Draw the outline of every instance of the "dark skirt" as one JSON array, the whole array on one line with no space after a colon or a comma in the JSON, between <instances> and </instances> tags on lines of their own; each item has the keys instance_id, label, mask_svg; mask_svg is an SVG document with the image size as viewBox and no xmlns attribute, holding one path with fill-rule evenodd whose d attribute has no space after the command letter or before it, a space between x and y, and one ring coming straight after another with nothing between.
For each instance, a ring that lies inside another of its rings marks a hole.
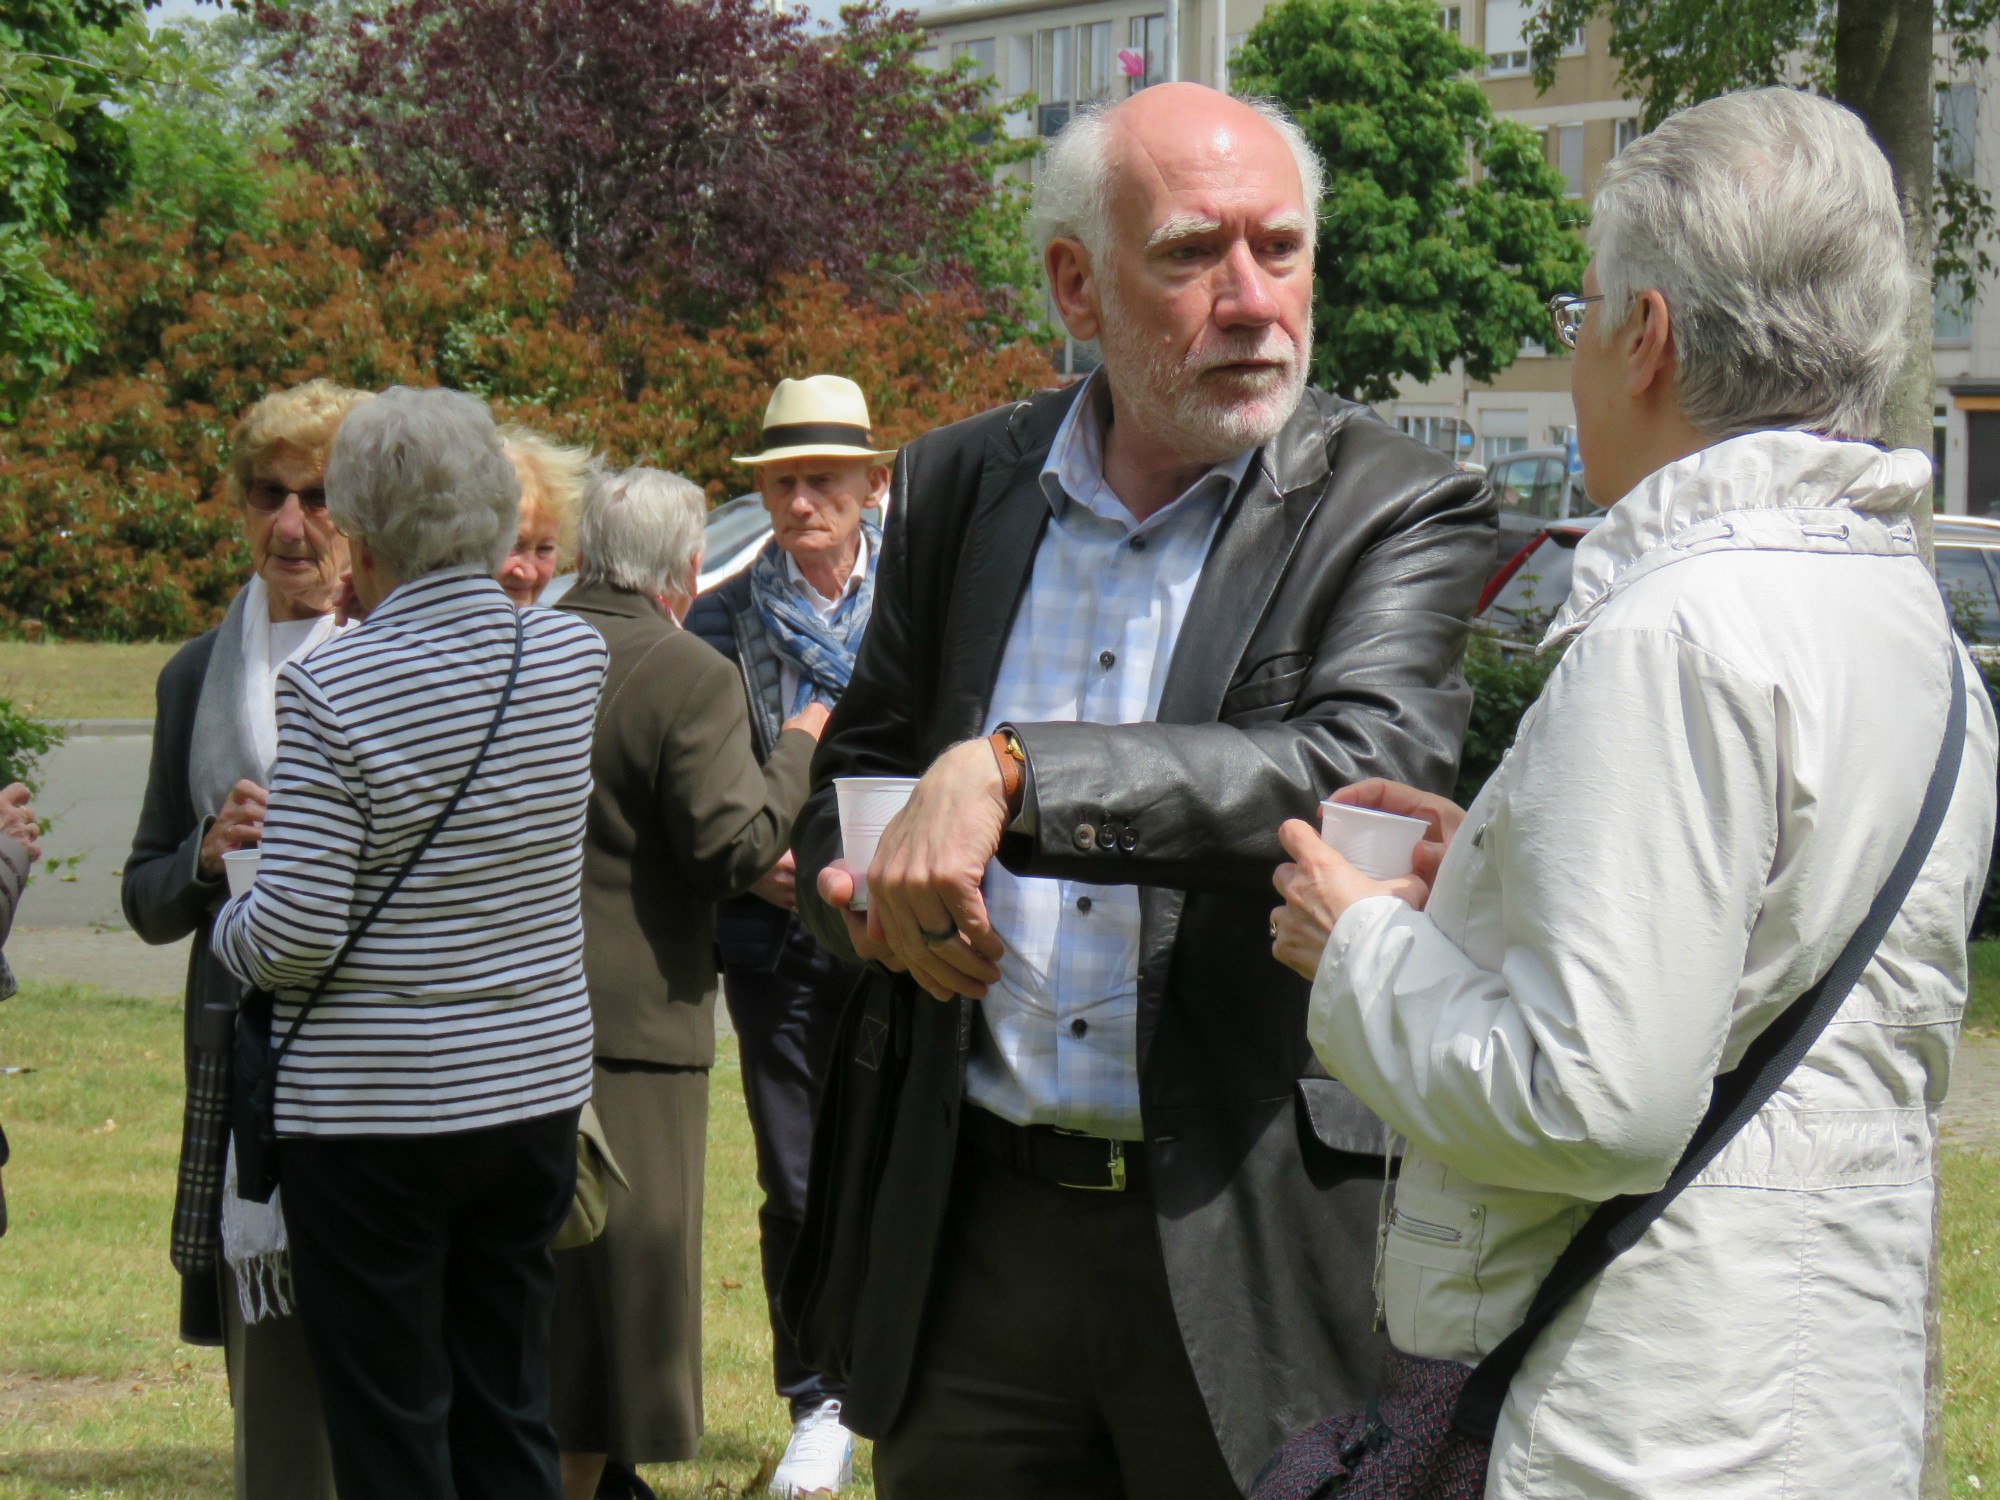
<instances>
[{"instance_id":1,"label":"dark skirt","mask_svg":"<svg viewBox=\"0 0 2000 1500\"><path fill-rule=\"evenodd\" d=\"M625 1463L662 1463L693 1459L703 1430L701 1391L701 1238L709 1071L598 1059L594 1069L593 1104L614 1156L632 1186L629 1193L611 1186L603 1235L590 1246L557 1253L553 1419L560 1446L565 1452L605 1454Z\"/></svg>"}]
</instances>

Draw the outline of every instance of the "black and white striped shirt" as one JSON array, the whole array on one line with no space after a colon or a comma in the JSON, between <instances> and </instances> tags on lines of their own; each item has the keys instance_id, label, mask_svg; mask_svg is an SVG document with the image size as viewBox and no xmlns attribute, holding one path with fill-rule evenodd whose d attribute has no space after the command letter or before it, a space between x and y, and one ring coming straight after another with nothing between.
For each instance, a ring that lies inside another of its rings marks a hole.
<instances>
[{"instance_id":1,"label":"black and white striped shirt","mask_svg":"<svg viewBox=\"0 0 2000 1500\"><path fill-rule=\"evenodd\" d=\"M412 1135L467 1130L536 1117L585 1103L591 1088L592 1033L583 967L579 887L595 707L608 657L600 637L574 615L529 609L519 679L493 746L448 824L346 960L283 1060L275 1106L280 1135ZM214 924L213 950L237 977L277 992L275 1032L282 1039L302 998L442 808L492 723L514 646L516 611L493 580L455 569L400 586L360 626L284 667L277 690L279 745L255 889L225 905Z\"/></svg>"}]
</instances>

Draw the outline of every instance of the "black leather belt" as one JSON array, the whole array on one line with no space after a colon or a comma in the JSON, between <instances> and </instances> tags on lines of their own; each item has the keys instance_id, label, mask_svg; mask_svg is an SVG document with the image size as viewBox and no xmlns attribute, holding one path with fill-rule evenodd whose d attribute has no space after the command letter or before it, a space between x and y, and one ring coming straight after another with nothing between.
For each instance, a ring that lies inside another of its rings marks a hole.
<instances>
[{"instance_id":1,"label":"black leather belt","mask_svg":"<svg viewBox=\"0 0 2000 1500\"><path fill-rule=\"evenodd\" d=\"M969 1103L962 1111L960 1130L962 1142L982 1153L1003 1160L1025 1174L1056 1185L1080 1190L1117 1192L1150 1190L1149 1174L1142 1142L1130 1142L1064 1131L1048 1126L1018 1126Z\"/></svg>"}]
</instances>

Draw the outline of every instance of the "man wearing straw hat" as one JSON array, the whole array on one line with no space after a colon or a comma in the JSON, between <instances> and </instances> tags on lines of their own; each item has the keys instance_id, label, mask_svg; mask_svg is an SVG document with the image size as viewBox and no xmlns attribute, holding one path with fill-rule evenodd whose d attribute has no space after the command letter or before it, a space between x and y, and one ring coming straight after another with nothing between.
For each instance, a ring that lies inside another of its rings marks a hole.
<instances>
[{"instance_id":1,"label":"man wearing straw hat","mask_svg":"<svg viewBox=\"0 0 2000 1500\"><path fill-rule=\"evenodd\" d=\"M737 664L742 674L758 758L768 755L782 721L814 700L832 706L846 686L870 611L880 528L870 515L888 491L892 451L875 447L865 395L854 382L835 374L780 381L766 409L761 450L737 459L752 469L774 533L751 567L694 603L685 625ZM722 905L717 921L727 1004L736 1031L764 1201L759 1214L764 1279L771 1306L776 1386L791 1407L794 1435L770 1485L778 1496L835 1490L848 1479L854 1442L840 1420L845 1384L806 1367L775 1308L780 1283L803 1217L814 1108L840 1006L859 972L821 947L795 916L793 861L789 853L747 895Z\"/></svg>"}]
</instances>

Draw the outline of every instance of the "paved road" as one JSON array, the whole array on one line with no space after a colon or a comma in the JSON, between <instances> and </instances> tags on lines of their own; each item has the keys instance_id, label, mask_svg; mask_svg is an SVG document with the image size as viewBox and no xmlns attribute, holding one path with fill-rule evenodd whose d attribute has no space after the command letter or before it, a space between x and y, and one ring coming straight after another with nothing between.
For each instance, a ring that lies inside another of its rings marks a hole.
<instances>
[{"instance_id":1,"label":"paved road","mask_svg":"<svg viewBox=\"0 0 2000 1500\"><path fill-rule=\"evenodd\" d=\"M70 738L47 758L35 810L54 827L43 841L46 864L36 872L17 919L25 928L124 928L119 901L120 877L136 828L146 783L152 742L148 733L103 733L105 726L86 723L73 729Z\"/></svg>"}]
</instances>

